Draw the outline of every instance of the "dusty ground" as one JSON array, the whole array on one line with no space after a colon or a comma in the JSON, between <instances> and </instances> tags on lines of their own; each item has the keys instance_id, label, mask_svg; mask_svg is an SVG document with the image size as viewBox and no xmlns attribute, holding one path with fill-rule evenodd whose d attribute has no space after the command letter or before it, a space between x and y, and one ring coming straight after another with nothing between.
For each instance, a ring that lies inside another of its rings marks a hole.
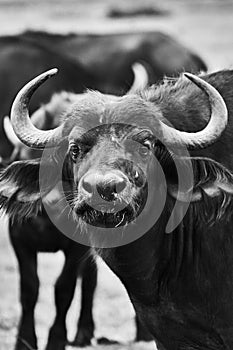
<instances>
[{"instance_id":1,"label":"dusty ground","mask_svg":"<svg viewBox=\"0 0 233 350\"><path fill-rule=\"evenodd\" d=\"M233 67L233 2L228 0L203 0L163 1L145 0L142 4L156 6L170 11L170 16L112 20L106 18L109 8L129 6L140 6L141 0L118 0L116 6L114 0L68 0L64 1L28 0L0 0L0 34L16 33L27 28L42 29L63 32L99 32L151 30L161 30L176 36L180 41L200 54L207 62L211 71L223 68ZM106 347L106 350L150 350L155 349L153 344L131 344L134 337L133 310L128 300L124 289L115 276L101 263L100 274L94 309L97 336L105 335L122 341L126 345ZM18 300L18 276L16 262L14 255L8 240L6 221L1 221L2 228L0 238L0 350L12 350L15 339L17 323L20 311ZM46 339L48 327L51 323L54 316L52 287L56 277L61 269L63 258L61 254L48 254L39 257L39 273L42 283L40 291L39 302L36 310L37 330L40 349L43 349ZM79 306L79 285L77 285L76 297L68 317L68 325L70 338L75 331L75 327Z\"/></svg>"}]
</instances>

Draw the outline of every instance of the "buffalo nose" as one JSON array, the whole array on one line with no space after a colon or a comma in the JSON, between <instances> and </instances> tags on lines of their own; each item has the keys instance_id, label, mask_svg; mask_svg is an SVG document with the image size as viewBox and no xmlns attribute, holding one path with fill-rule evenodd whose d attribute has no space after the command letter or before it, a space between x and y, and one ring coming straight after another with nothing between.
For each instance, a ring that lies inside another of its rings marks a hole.
<instances>
[{"instance_id":1,"label":"buffalo nose","mask_svg":"<svg viewBox=\"0 0 233 350\"><path fill-rule=\"evenodd\" d=\"M123 191L123 190L126 186L126 184L124 180L120 181L115 182L115 181L105 184L106 183L98 184L97 186L97 190L102 199L106 200L107 201L111 201L115 199L117 194Z\"/></svg>"},{"instance_id":2,"label":"buffalo nose","mask_svg":"<svg viewBox=\"0 0 233 350\"><path fill-rule=\"evenodd\" d=\"M83 180L82 185L85 191L92 195L96 193L96 191L97 191L101 198L107 201L111 201L115 199L117 194L118 194L123 191L126 186L126 181L120 176L113 174L100 175L92 174L88 174Z\"/></svg>"}]
</instances>

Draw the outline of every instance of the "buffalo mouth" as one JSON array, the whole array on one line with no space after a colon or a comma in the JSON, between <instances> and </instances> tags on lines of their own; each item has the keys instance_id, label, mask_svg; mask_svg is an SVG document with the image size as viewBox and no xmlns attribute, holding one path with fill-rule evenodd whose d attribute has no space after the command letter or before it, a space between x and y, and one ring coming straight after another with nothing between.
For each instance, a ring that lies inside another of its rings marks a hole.
<instances>
[{"instance_id":1,"label":"buffalo mouth","mask_svg":"<svg viewBox=\"0 0 233 350\"><path fill-rule=\"evenodd\" d=\"M98 210L98 205L95 205L95 208L85 202L82 205L75 209L76 215L83 221L87 224L97 227L104 228L112 228L121 227L133 222L142 211L145 205L147 196L145 192L143 195L137 197L134 202L129 204L119 211L109 210L101 205Z\"/></svg>"},{"instance_id":2,"label":"buffalo mouth","mask_svg":"<svg viewBox=\"0 0 233 350\"><path fill-rule=\"evenodd\" d=\"M128 207L125 208L115 213L107 212L99 210L97 210L93 208L87 204L83 204L77 211L76 209L76 213L84 222L93 226L109 228L111 228L123 226L134 219L134 214L132 208Z\"/></svg>"}]
</instances>

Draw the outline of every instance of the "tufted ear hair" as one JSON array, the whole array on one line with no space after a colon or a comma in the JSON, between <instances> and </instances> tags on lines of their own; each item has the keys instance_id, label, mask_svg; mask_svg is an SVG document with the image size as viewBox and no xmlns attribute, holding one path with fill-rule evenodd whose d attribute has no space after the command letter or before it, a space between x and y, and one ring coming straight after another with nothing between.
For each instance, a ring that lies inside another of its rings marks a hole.
<instances>
[{"instance_id":1,"label":"tufted ear hair","mask_svg":"<svg viewBox=\"0 0 233 350\"><path fill-rule=\"evenodd\" d=\"M40 159L33 159L35 160L21 161L16 161L0 170L0 208L7 212L11 218L15 218L20 221L27 217L37 215L39 210L41 209L42 202L42 198L46 196L51 191L58 181L58 173L55 162L51 160L43 163ZM46 172L47 177L46 180L48 186L43 185L43 193L40 189L39 178L39 172L43 171L43 167Z\"/></svg>"},{"instance_id":2,"label":"tufted ear hair","mask_svg":"<svg viewBox=\"0 0 233 350\"><path fill-rule=\"evenodd\" d=\"M179 188L177 182L176 184L173 177L172 181L170 174L168 177L168 192L171 197L180 202L190 202L190 204L194 204L203 220L207 223L212 223L218 220L228 217L232 213L233 201L233 174L225 167L219 163L208 158L200 157L192 157L189 159L192 163L194 181L193 188L186 192L182 192ZM188 158L181 158L179 161L183 163L185 172L185 163Z\"/></svg>"}]
</instances>

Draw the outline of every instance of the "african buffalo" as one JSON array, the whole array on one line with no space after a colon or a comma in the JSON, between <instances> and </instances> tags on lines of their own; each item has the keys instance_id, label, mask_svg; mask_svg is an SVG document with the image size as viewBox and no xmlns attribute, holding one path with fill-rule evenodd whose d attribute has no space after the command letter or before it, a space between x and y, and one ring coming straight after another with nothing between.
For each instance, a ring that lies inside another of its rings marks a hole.
<instances>
[{"instance_id":1,"label":"african buffalo","mask_svg":"<svg viewBox=\"0 0 233 350\"><path fill-rule=\"evenodd\" d=\"M164 83L136 93L118 97L91 91L85 94L67 110L59 126L52 130L42 131L33 127L29 117L28 106L31 95L45 80L57 71L52 69L29 82L18 94L12 107L11 119L15 132L21 141L32 148L44 150L42 159L15 162L1 172L0 181L1 205L11 216L34 215L40 207L42 197L46 209L52 218L51 203L46 203L47 194L56 188L58 208L64 198L69 205L66 218L59 215L59 228L70 230L73 238L91 243L110 267L120 278L127 290L139 318L153 336L159 349L165 350L204 349L233 349L233 273L232 204L233 184L232 130L233 126L232 95L233 71L223 71L199 77L187 73L177 79L167 79ZM170 235L167 226L173 214L174 223L177 216L181 218L177 225L170 228ZM150 220L163 201L162 211L155 221ZM184 175L183 180L193 179L193 183L180 184L180 173ZM143 231L138 236L138 226ZM162 168L164 177L159 176ZM183 153L183 148L191 153Z\"/></svg>"},{"instance_id":2,"label":"african buffalo","mask_svg":"<svg viewBox=\"0 0 233 350\"><path fill-rule=\"evenodd\" d=\"M78 61L91 73L97 77L101 83L100 92L113 93L119 95L126 92L131 85L133 80L133 76L131 68L134 62L142 62L146 66L151 84L163 79L164 76L175 76L184 71L195 73L208 70L206 65L200 57L168 35L157 31L153 32L126 33L101 35L93 34L75 34L61 35L44 32L28 31L21 34L22 40L32 42L37 41L43 46L51 49L58 53Z\"/></svg>"}]
</instances>

